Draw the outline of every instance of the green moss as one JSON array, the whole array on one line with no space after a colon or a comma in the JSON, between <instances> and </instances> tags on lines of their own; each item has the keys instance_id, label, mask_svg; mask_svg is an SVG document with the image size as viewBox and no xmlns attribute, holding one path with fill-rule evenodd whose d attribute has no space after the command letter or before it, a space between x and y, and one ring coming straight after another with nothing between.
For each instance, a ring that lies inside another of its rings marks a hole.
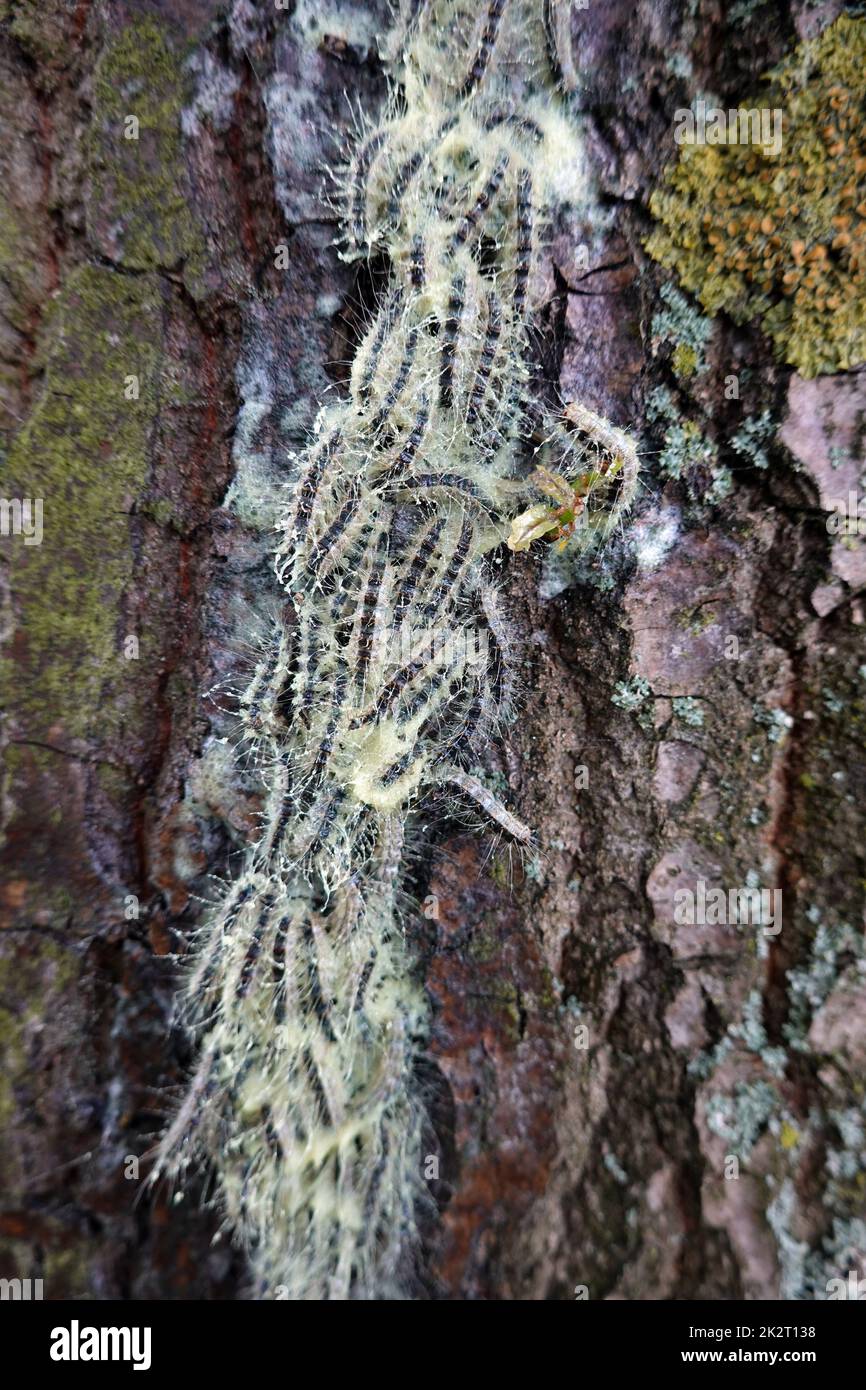
<instances>
[{"instance_id":1,"label":"green moss","mask_svg":"<svg viewBox=\"0 0 866 1390\"><path fill-rule=\"evenodd\" d=\"M504 1022L504 1029L505 1037L511 1042L515 1044L521 1039L521 1018L520 995L516 984L507 980L503 980L496 983L492 998L499 1009Z\"/></svg>"},{"instance_id":2,"label":"green moss","mask_svg":"<svg viewBox=\"0 0 866 1390\"><path fill-rule=\"evenodd\" d=\"M33 735L40 726L60 725L68 735L85 735L95 724L105 735L117 716L118 700L102 703L103 690L131 688L134 675L121 655L118 627L121 599L134 571L128 516L147 479L149 437L157 409L163 309L159 283L154 276L127 277L105 269L83 267L73 273L46 320L42 358L45 385L32 413L10 446L7 475L11 495L44 499L44 537L41 546L17 545L12 589L21 621L15 653L18 677L9 658L0 663L0 687L8 685L6 703L17 703ZM123 378L132 372L140 378L139 400L125 399ZM147 633L142 635L142 659L146 659Z\"/></svg>"},{"instance_id":3,"label":"green moss","mask_svg":"<svg viewBox=\"0 0 866 1390\"><path fill-rule=\"evenodd\" d=\"M677 376L687 379L696 373L698 366L698 358L694 349L684 344L680 344L675 348L672 358L672 367Z\"/></svg>"},{"instance_id":4,"label":"green moss","mask_svg":"<svg viewBox=\"0 0 866 1390\"><path fill-rule=\"evenodd\" d=\"M488 963L494 959L501 949L495 930L488 929L482 926L474 931L470 940L468 954L476 963Z\"/></svg>"},{"instance_id":5,"label":"green moss","mask_svg":"<svg viewBox=\"0 0 866 1390\"><path fill-rule=\"evenodd\" d=\"M193 287L200 277L206 253L201 227L189 204L179 116L187 94L181 56L173 50L162 28L149 16L127 26L106 48L96 66L94 78L94 116L87 144L92 195L88 212L89 230L98 244L119 225L119 257L127 268L183 267ZM138 120L137 139L126 138L132 129L129 118Z\"/></svg>"},{"instance_id":6,"label":"green moss","mask_svg":"<svg viewBox=\"0 0 866 1390\"><path fill-rule=\"evenodd\" d=\"M491 862L489 871L491 879L499 888L506 888L509 886L511 879L511 867L508 859L504 856L495 856Z\"/></svg>"},{"instance_id":7,"label":"green moss","mask_svg":"<svg viewBox=\"0 0 866 1390\"><path fill-rule=\"evenodd\" d=\"M675 619L678 627L689 632L694 635L699 635L717 622L717 616L712 606L699 606L692 608L680 610L677 614Z\"/></svg>"},{"instance_id":8,"label":"green moss","mask_svg":"<svg viewBox=\"0 0 866 1390\"><path fill-rule=\"evenodd\" d=\"M541 984L537 1000L537 1008L540 1013L550 1016L558 1006L559 1001L554 978L551 972L545 965L541 967Z\"/></svg>"},{"instance_id":9,"label":"green moss","mask_svg":"<svg viewBox=\"0 0 866 1390\"><path fill-rule=\"evenodd\" d=\"M142 515L147 517L161 528L166 529L173 528L180 532L182 528L182 519L172 501L168 498L147 498L142 504L140 510Z\"/></svg>"},{"instance_id":10,"label":"green moss","mask_svg":"<svg viewBox=\"0 0 866 1390\"><path fill-rule=\"evenodd\" d=\"M0 268L5 283L11 292L6 302L12 324L20 332L26 333L31 327L29 320L34 285L39 285L42 279L33 244L33 228L9 198L4 196L0 205ZM6 368L12 380L20 384L20 367L16 364Z\"/></svg>"},{"instance_id":11,"label":"green moss","mask_svg":"<svg viewBox=\"0 0 866 1390\"><path fill-rule=\"evenodd\" d=\"M866 19L842 15L816 39L804 43L768 76L769 88L751 105L783 109L783 145L779 156L758 144L686 145L649 204L660 225L647 240L648 253L675 272L710 314L727 311L738 323L758 318L782 358L807 376L850 369L866 361L866 155L863 148L862 110L866 84Z\"/></svg>"},{"instance_id":12,"label":"green moss","mask_svg":"<svg viewBox=\"0 0 866 1390\"><path fill-rule=\"evenodd\" d=\"M90 1262L93 1252L89 1243L84 1240L70 1248L47 1250L44 1257L43 1276L45 1293L52 1298L64 1297L78 1301L87 1297L87 1291L92 1281Z\"/></svg>"}]
</instances>

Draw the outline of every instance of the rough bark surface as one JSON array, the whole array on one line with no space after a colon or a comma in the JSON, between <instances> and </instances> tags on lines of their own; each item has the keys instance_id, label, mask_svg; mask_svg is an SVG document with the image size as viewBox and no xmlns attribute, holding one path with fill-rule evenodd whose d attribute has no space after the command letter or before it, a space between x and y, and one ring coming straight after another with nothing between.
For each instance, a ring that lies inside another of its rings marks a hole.
<instances>
[{"instance_id":1,"label":"rough bark surface","mask_svg":"<svg viewBox=\"0 0 866 1390\"><path fill-rule=\"evenodd\" d=\"M39 5L0 3L0 163L9 201L0 226L0 364L5 496L45 498L44 544L3 539L4 754L0 960L0 1276L44 1278L47 1298L233 1298L244 1294L244 1266L205 1205L143 1190L149 1152L190 1060L171 1023L177 957L257 817L259 789L233 756L222 694L248 668L257 624L275 605L266 510L327 391L339 391L376 278L340 262L320 195L322 166L346 140L352 102L373 110L387 92L374 38L389 22L385 0L275 5L266 0L49 0ZM439 914L408 923L433 1007L426 1075L440 1161L439 1222L428 1234L425 1284L434 1298L628 1298L723 1299L821 1296L828 1278L866 1267L863 1178L864 973L864 554L828 535L824 512L864 470L864 373L804 379L776 363L759 331L716 319L708 330L705 371L688 390L688 416L714 446L713 462L667 478L656 464L665 442L650 423L643 437L647 484L628 532L590 563L510 556L505 581L524 679L525 711L486 769L537 833L539 851L513 867L503 846L461 826L432 826L414 869L419 902L434 894ZM596 191L550 234L548 307L537 324L551 386L637 431L649 393L670 378L671 339L657 325L665 276L643 253L648 197L672 151L672 113L702 90L735 104L797 41L836 15L839 5L604 2L574 12L573 52ZM673 894L699 879L724 888L757 883L783 891L782 932L674 925ZM743 422L770 413L762 458L730 446ZM139 114L139 140L125 139L125 118ZM724 395L730 374L742 381L739 400Z\"/></svg>"}]
</instances>

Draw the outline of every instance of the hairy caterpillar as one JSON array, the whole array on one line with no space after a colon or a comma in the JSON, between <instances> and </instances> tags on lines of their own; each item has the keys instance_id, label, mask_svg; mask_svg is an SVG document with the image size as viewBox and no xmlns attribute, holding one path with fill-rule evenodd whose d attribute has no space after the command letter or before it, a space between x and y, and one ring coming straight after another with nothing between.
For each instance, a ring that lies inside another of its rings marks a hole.
<instances>
[{"instance_id":1,"label":"hairy caterpillar","mask_svg":"<svg viewBox=\"0 0 866 1390\"><path fill-rule=\"evenodd\" d=\"M423 1110L413 1084L413 1064L424 1043L426 1010L400 926L402 848L412 813L438 787L475 804L521 845L532 832L477 779L470 766L501 724L512 698L507 627L485 563L532 492L533 453L569 474L583 469L581 512L586 540L618 518L634 492L637 458L627 437L584 409L549 418L530 396L527 330L543 222L568 192L580 162L577 138L551 92L544 54L548 9L531 0L414 0L402 9L392 45L395 91L382 120L367 127L337 181L346 259L386 254L390 280L354 360L347 399L322 409L280 523L275 568L285 607L239 709L267 788L261 836L247 851L243 870L206 924L184 992L186 1019L201 1043L198 1066L161 1148L157 1169L179 1176L199 1164L214 1169L227 1224L248 1249L259 1296L283 1287L291 1298L395 1297L409 1292L417 1215L425 1199L422 1165Z\"/></svg>"}]
</instances>

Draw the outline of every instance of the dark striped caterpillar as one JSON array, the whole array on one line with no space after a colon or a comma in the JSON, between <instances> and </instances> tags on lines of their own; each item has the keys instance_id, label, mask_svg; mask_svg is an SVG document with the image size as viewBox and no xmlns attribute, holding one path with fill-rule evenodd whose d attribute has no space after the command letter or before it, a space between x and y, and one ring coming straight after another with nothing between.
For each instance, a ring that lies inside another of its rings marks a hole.
<instances>
[{"instance_id":1,"label":"dark striped caterpillar","mask_svg":"<svg viewBox=\"0 0 866 1390\"><path fill-rule=\"evenodd\" d=\"M401 931L401 868L406 830L414 811L439 788L476 806L521 846L531 840L530 830L479 781L472 768L509 713L514 687L506 622L485 562L532 493L531 460L588 477L581 503L587 539L620 516L635 491L637 458L626 437L589 412L549 419L531 399L526 337L543 223L581 166L580 145L554 96L544 54L548 7L529 0L416 0L402 7L391 60L400 85L382 120L365 131L338 182L346 259L386 255L391 277L356 355L347 398L322 410L281 520L275 567L286 610L239 706L267 790L261 837L247 849L244 868L206 924L185 986L185 1016L200 1045L197 1069L161 1148L158 1170L181 1176L192 1167L211 1167L227 1224L248 1249L258 1295L304 1299L402 1296L410 1290L417 1217L424 1202L422 1106L413 1086L413 1065L425 1042L426 1008Z\"/></svg>"}]
</instances>

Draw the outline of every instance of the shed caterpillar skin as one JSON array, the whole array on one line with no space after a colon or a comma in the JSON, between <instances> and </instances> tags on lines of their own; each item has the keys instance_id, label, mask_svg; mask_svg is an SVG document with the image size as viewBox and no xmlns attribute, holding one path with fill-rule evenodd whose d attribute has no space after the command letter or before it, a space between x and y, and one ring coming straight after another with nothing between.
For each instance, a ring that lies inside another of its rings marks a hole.
<instances>
[{"instance_id":1,"label":"shed caterpillar skin","mask_svg":"<svg viewBox=\"0 0 866 1390\"><path fill-rule=\"evenodd\" d=\"M530 399L525 349L542 226L563 196L563 170L580 164L580 145L551 93L544 53L549 7L532 0L412 0L401 8L391 55L401 86L382 119L361 131L356 150L336 177L346 259L387 253L391 280L356 354L347 400L323 408L280 520L275 565L285 604L240 705L240 719L267 788L260 838L247 849L243 869L201 932L184 992L184 1017L200 1044L198 1067L161 1147L156 1170L180 1180L191 1167L212 1168L227 1225L249 1252L257 1295L303 1299L397 1297L411 1294L417 1216L424 1203L422 1105L413 1085L413 1064L423 1047L428 1014L401 931L403 844L414 810L439 787L484 811L496 827L524 846L532 832L469 771L509 710L514 685L506 622L484 561L533 492L525 459L532 448L561 469L587 449L629 462L595 472L593 515L612 525L635 491L636 455L627 437L584 408L548 419Z\"/></svg>"}]
</instances>

